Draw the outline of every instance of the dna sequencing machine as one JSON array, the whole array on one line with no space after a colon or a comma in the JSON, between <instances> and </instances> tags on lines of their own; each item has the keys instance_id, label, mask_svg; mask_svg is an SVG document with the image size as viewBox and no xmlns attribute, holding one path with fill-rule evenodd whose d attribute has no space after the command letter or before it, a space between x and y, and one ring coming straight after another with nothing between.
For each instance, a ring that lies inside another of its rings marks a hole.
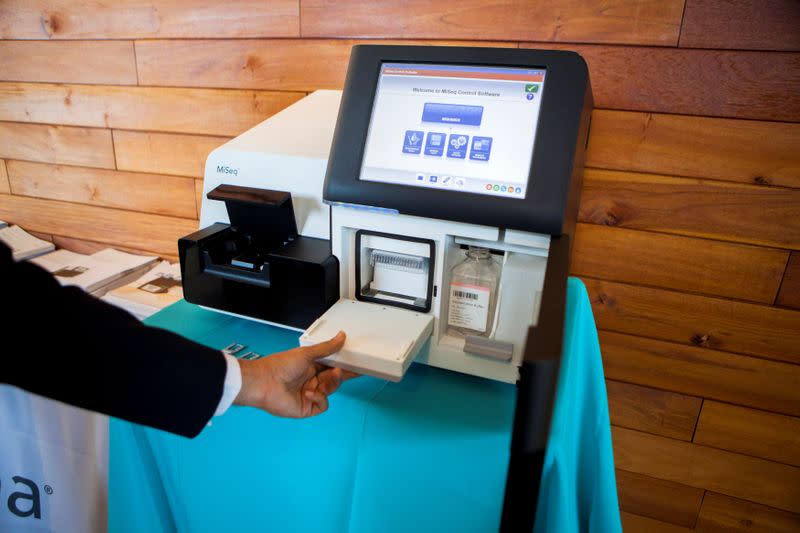
<instances>
[{"instance_id":1,"label":"dna sequencing machine","mask_svg":"<svg viewBox=\"0 0 800 533\"><path fill-rule=\"evenodd\" d=\"M529 479L512 480L512 465L522 466L543 449L561 345L566 284L593 103L588 71L579 54L562 51L416 46L354 45L343 91L318 90L210 153L206 164L200 230L178 241L185 300L211 309L302 331L302 346L327 340L343 329L348 335L343 350L323 360L325 364L399 382L413 361L519 386L506 502L514 485L531 485Z\"/></svg>"}]
</instances>

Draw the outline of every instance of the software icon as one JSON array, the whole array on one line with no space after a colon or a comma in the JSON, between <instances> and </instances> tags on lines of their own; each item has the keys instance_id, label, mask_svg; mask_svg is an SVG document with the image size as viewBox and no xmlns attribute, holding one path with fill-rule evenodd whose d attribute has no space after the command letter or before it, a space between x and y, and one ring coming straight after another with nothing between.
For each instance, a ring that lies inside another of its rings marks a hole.
<instances>
[{"instance_id":1,"label":"software icon","mask_svg":"<svg viewBox=\"0 0 800 533\"><path fill-rule=\"evenodd\" d=\"M465 136L457 136L455 137L451 137L450 143L453 148L458 149L459 149L465 145L466 145L467 141L467 137Z\"/></svg>"},{"instance_id":2,"label":"software icon","mask_svg":"<svg viewBox=\"0 0 800 533\"><path fill-rule=\"evenodd\" d=\"M411 130L407 130L404 137L403 152L409 154L420 154L422 147L422 142L424 134L422 131Z\"/></svg>"},{"instance_id":3,"label":"software icon","mask_svg":"<svg viewBox=\"0 0 800 533\"><path fill-rule=\"evenodd\" d=\"M470 136L458 134L450 134L448 144L447 157L463 159L466 157L468 141Z\"/></svg>"}]
</instances>

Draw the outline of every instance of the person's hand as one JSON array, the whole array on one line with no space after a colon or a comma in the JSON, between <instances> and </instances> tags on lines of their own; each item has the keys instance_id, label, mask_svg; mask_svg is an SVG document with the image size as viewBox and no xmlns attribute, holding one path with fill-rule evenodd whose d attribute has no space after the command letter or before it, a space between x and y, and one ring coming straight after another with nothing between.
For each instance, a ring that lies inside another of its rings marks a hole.
<instances>
[{"instance_id":1,"label":"person's hand","mask_svg":"<svg viewBox=\"0 0 800 533\"><path fill-rule=\"evenodd\" d=\"M242 387L234 403L256 407L278 416L296 418L310 417L326 411L328 407L328 396L337 390L343 381L357 376L357 374L337 368L326 367L317 360L339 351L344 344L346 336L340 331L335 337L325 342L311 346L298 348L276 354L254 361L240 361L242 376Z\"/></svg>"}]
</instances>

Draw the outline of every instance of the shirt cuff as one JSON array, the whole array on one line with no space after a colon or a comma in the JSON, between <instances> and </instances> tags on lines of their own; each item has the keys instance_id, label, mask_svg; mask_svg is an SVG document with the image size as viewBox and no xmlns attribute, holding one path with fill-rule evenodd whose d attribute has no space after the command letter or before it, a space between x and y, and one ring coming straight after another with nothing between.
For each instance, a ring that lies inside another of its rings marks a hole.
<instances>
[{"instance_id":1,"label":"shirt cuff","mask_svg":"<svg viewBox=\"0 0 800 533\"><path fill-rule=\"evenodd\" d=\"M219 416L225 413L232 404L239 393L242 385L242 378L240 365L237 359L229 354L223 353L226 360L227 367L222 396L213 416Z\"/></svg>"}]
</instances>

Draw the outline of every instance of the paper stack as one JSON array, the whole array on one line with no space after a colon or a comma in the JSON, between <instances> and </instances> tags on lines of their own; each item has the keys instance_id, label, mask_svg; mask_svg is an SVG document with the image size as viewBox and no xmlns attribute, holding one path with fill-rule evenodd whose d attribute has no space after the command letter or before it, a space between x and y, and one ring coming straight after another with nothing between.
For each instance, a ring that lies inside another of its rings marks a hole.
<instances>
[{"instance_id":1,"label":"paper stack","mask_svg":"<svg viewBox=\"0 0 800 533\"><path fill-rule=\"evenodd\" d=\"M108 292L102 299L126 310L141 320L178 301L183 297L181 281L180 265L164 261L134 282Z\"/></svg>"},{"instance_id":2,"label":"paper stack","mask_svg":"<svg viewBox=\"0 0 800 533\"><path fill-rule=\"evenodd\" d=\"M91 255L84 255L61 249L36 258L31 261L52 273L62 285L77 286L96 296L101 296L108 291L130 282L139 277L157 262L157 257L140 256L126 253L109 248Z\"/></svg>"},{"instance_id":3,"label":"paper stack","mask_svg":"<svg viewBox=\"0 0 800 533\"><path fill-rule=\"evenodd\" d=\"M53 243L40 239L28 233L20 227L15 225L4 227L7 223L3 222L0 226L0 240L10 247L15 261L21 261L42 255L52 251L56 248Z\"/></svg>"}]
</instances>

